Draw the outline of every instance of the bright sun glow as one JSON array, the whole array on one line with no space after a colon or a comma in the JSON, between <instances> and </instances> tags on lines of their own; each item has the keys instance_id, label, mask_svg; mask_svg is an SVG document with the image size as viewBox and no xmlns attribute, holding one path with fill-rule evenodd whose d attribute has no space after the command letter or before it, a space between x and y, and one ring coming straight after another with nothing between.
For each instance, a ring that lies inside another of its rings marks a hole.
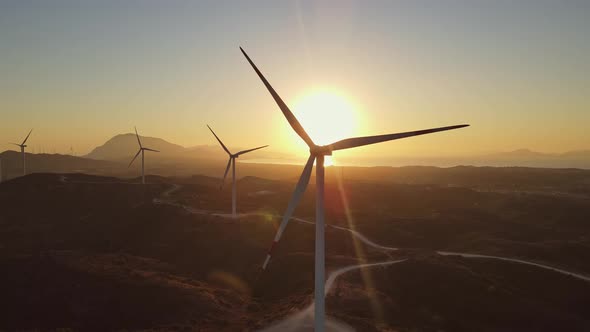
<instances>
[{"instance_id":1,"label":"bright sun glow","mask_svg":"<svg viewBox=\"0 0 590 332\"><path fill-rule=\"evenodd\" d=\"M351 103L342 95L331 91L317 91L306 95L297 102L293 108L293 112L312 139L318 145L326 145L345 138L354 137L357 130L358 120L356 116L355 110ZM325 166L331 166L335 164L332 156L325 156Z\"/></svg>"},{"instance_id":2,"label":"bright sun glow","mask_svg":"<svg viewBox=\"0 0 590 332\"><path fill-rule=\"evenodd\" d=\"M330 91L317 91L302 98L295 104L293 111L303 126L314 142L318 145L324 145L332 143L342 139L354 136L357 128L357 121L354 108L350 102L343 96Z\"/></svg>"}]
</instances>

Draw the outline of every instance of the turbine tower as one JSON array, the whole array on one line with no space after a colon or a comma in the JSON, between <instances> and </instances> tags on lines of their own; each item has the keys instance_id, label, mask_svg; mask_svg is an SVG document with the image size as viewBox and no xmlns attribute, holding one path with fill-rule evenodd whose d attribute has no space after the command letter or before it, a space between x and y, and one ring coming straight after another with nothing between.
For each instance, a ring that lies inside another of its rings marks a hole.
<instances>
[{"instance_id":1,"label":"turbine tower","mask_svg":"<svg viewBox=\"0 0 590 332\"><path fill-rule=\"evenodd\" d=\"M231 153L228 149L211 128L208 124L207 126L212 133L225 151L228 154L229 158L220 188L222 188L227 175L231 164L232 168L232 217L235 218L237 217L237 190L236 186L235 165L235 161L240 155L260 149L267 147L269 145L266 145L246 150L240 151L234 154Z\"/></svg>"},{"instance_id":2,"label":"turbine tower","mask_svg":"<svg viewBox=\"0 0 590 332\"><path fill-rule=\"evenodd\" d=\"M290 110L243 49L239 48L270 93L293 129L305 142L309 146L310 155L297 184L270 249L263 265L265 270L271 258L273 248L275 248L306 188L310 178L314 161L316 161L316 204L315 249L315 283L314 328L316 332L325 331L325 242L324 233L325 229L324 220L324 156L331 155L333 151L341 150L414 136L461 128L469 125L459 125L444 127L408 132L371 136L350 138L341 140L328 145L320 146L316 145Z\"/></svg>"},{"instance_id":3,"label":"turbine tower","mask_svg":"<svg viewBox=\"0 0 590 332\"><path fill-rule=\"evenodd\" d=\"M32 128L21 144L15 143L10 143L12 144L20 147L22 156L23 172L23 176L27 175L26 174L26 165L25 148L27 147L26 143L28 139L31 134L33 129Z\"/></svg>"},{"instance_id":4,"label":"turbine tower","mask_svg":"<svg viewBox=\"0 0 590 332\"><path fill-rule=\"evenodd\" d=\"M145 184L145 162L144 153L145 151L160 152L160 151L144 147L143 147L139 136L136 128L135 126L135 131L137 140L139 145L139 150L131 161L128 166L128 168L132 165L135 159L141 154L141 158L142 166L141 164L142 176L142 184Z\"/></svg>"}]
</instances>

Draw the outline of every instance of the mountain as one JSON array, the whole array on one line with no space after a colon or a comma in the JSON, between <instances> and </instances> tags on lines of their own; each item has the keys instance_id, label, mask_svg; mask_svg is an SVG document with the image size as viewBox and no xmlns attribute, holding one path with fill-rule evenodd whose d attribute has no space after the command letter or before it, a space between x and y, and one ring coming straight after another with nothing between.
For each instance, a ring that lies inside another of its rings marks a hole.
<instances>
[{"instance_id":1,"label":"mountain","mask_svg":"<svg viewBox=\"0 0 590 332\"><path fill-rule=\"evenodd\" d=\"M353 158L346 157L338 158L340 165L347 166L401 166L418 165L446 167L462 165L508 167L514 166L550 168L573 168L590 169L590 150L581 150L562 153L545 153L523 148L511 151L477 155L448 157L429 157ZM141 136L143 146L161 151L158 153L149 155L151 165L178 166L182 165L193 167L196 159L204 162L216 162L227 158L225 152L217 145L199 145L191 147L184 147L159 138ZM137 140L134 133L116 135L104 144L96 148L84 157L92 159L125 162L131 159L138 149ZM266 148L251 155L244 156L241 160L250 159L265 160L269 163L281 163L286 159L294 156ZM230 151L238 151L242 148L229 146Z\"/></svg>"},{"instance_id":2,"label":"mountain","mask_svg":"<svg viewBox=\"0 0 590 332\"><path fill-rule=\"evenodd\" d=\"M207 158L221 158L225 159L227 155L225 153L220 146L208 145L199 145L197 146L189 147L185 148L185 152L189 155L197 156Z\"/></svg>"},{"instance_id":3,"label":"mountain","mask_svg":"<svg viewBox=\"0 0 590 332\"><path fill-rule=\"evenodd\" d=\"M208 145L203 144L190 147L184 147L180 145L172 143L160 138L140 136L141 140L143 146L160 151L160 153L150 154L149 158L157 163L172 164L182 163L187 161L194 162L195 159L206 160L218 160L225 159L228 157L218 144ZM138 149L137 137L132 133L127 134L120 134L113 137L101 146L97 147L83 157L92 159L118 161L126 161L131 159ZM263 158L274 158L286 156L287 154L264 149L251 154L242 156L240 159ZM228 145L230 151L235 152L251 147L239 147Z\"/></svg>"},{"instance_id":4,"label":"mountain","mask_svg":"<svg viewBox=\"0 0 590 332\"><path fill-rule=\"evenodd\" d=\"M496 153L473 158L477 161L476 165L503 166L520 166L533 167L556 168L577 168L590 169L590 150L571 151L563 153L544 153L528 150L530 149L520 149L512 151Z\"/></svg>"},{"instance_id":5,"label":"mountain","mask_svg":"<svg viewBox=\"0 0 590 332\"><path fill-rule=\"evenodd\" d=\"M138 144L136 136L132 133L115 135L114 137L101 146L97 147L84 157L92 159L103 160L112 160L131 159L138 149ZM161 151L160 153L165 155L178 154L184 152L185 148L179 145L171 143L159 138L139 136L141 137L142 145L149 148Z\"/></svg>"},{"instance_id":6,"label":"mountain","mask_svg":"<svg viewBox=\"0 0 590 332\"><path fill-rule=\"evenodd\" d=\"M461 165L481 166L504 167L522 167L545 168L571 168L590 169L590 150L585 150L571 151L563 153L546 153L535 151L528 149L517 149L517 150L484 154L477 154L457 156L423 156L359 157L344 157L336 156L339 165L346 166L392 166L396 167L407 166L426 166L449 167Z\"/></svg>"},{"instance_id":7,"label":"mountain","mask_svg":"<svg viewBox=\"0 0 590 332\"><path fill-rule=\"evenodd\" d=\"M519 149L511 151L505 152L500 152L488 155L489 157L498 159L509 158L526 159L547 158L553 156L550 154L533 151L529 149L523 148L524 149Z\"/></svg>"}]
</instances>

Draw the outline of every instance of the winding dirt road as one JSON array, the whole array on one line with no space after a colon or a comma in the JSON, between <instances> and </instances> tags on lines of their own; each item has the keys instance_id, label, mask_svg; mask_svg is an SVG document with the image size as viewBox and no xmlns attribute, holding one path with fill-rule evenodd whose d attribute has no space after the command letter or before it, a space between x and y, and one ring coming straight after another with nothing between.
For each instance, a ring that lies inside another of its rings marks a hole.
<instances>
[{"instance_id":1,"label":"winding dirt road","mask_svg":"<svg viewBox=\"0 0 590 332\"><path fill-rule=\"evenodd\" d=\"M283 319L264 329L260 332L289 331L313 331L313 302L308 307ZM515 258L476 254L458 252L436 251L437 254L444 256L459 256L464 258L483 259L492 259L538 267L589 282L590 282L590 277L561 269L538 263ZM353 265L340 268L331 272L326 281L325 290L327 295L337 278L346 273L355 270L380 266L386 266L404 262L407 259L402 259L374 263ZM345 227L332 225L326 226L339 230L349 232L354 237L363 243L377 250L390 251L400 250L399 248L387 246L376 243L357 231ZM200 210L178 204L169 200L155 199L153 203L160 204L167 204L180 207L191 213L215 215L221 217L232 218L231 214L221 213L216 213L212 211ZM328 317L326 321L326 331L354 331L353 328L343 323ZM161 195L168 198L170 194L180 189L180 185L172 185L174 186ZM293 216L292 220L305 224L314 225L314 222ZM255 212L238 214L238 217L258 215L262 215L262 213Z\"/></svg>"},{"instance_id":2,"label":"winding dirt road","mask_svg":"<svg viewBox=\"0 0 590 332\"><path fill-rule=\"evenodd\" d=\"M314 303L311 303L310 305L301 311L296 313L265 329L261 330L261 332L287 331L313 331L314 315ZM346 273L355 270L367 268L397 264L406 261L406 259L400 259L402 260L397 260L374 263L363 264L346 266L333 271L329 275L325 284L325 293L327 297L337 278ZM326 321L326 331L354 331L353 328L343 323L329 317Z\"/></svg>"}]
</instances>

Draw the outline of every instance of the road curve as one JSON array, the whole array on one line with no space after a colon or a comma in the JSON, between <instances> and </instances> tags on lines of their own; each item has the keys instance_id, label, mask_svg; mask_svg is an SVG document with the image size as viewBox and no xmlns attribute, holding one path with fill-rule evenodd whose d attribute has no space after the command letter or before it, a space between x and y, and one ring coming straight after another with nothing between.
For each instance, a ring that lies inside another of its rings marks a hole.
<instances>
[{"instance_id":1,"label":"road curve","mask_svg":"<svg viewBox=\"0 0 590 332\"><path fill-rule=\"evenodd\" d=\"M289 331L313 331L313 302L308 307L260 331L262 332ZM548 270L585 281L590 283L590 277L580 274L538 263L514 258L457 252L441 251L435 252L442 256L457 256L465 258L484 259L492 259L528 265ZM338 277L348 272L359 269L397 264L406 261L406 259L381 262L353 265L343 267L335 270L330 273L326 281L325 288L325 294L328 294ZM231 214L217 213L211 211L195 209L191 207L176 203L169 199L170 195L182 187L176 184L171 184L171 188L163 192L160 198L153 199L154 204L163 204L170 205L181 208L192 214L210 214L222 217L227 217L231 218ZM376 249L388 251L398 250L398 248L381 245L374 242L359 232L345 227L332 225L327 225L327 227L349 232L356 238L367 245ZM352 327L328 317L326 321L326 331L355 331ZM293 217L292 220L302 223L314 225L316 223L301 218ZM262 215L262 213L255 212L240 214L239 217L254 215ZM59 178L60 182L71 182L63 175Z\"/></svg>"},{"instance_id":2,"label":"road curve","mask_svg":"<svg viewBox=\"0 0 590 332\"><path fill-rule=\"evenodd\" d=\"M311 303L308 307L292 315L285 318L269 327L262 330L259 332L298 331L296 332L313 331L314 315L314 303ZM334 284L337 278L346 273L355 270L367 268L397 264L406 261L406 259L399 260L395 260L375 263L352 265L340 268L331 272L328 277L325 284L325 295L327 296ZM326 331L354 331L354 329L344 323L331 318L327 317L326 322Z\"/></svg>"},{"instance_id":3,"label":"road curve","mask_svg":"<svg viewBox=\"0 0 590 332\"><path fill-rule=\"evenodd\" d=\"M492 259L522 264L536 267L548 270L575 278L583 281L590 282L590 277L581 274L534 262L516 258L477 254L458 252L436 251L437 254L444 256L459 256L464 258L483 259ZM400 248L386 246L376 243L357 231L345 227L333 225L328 225L325 227L330 227L336 229L349 232L356 238L367 245L376 249L388 251L394 251ZM191 213L198 214L212 214L221 217L226 217L230 218L231 214L216 213L209 211L196 209L168 201L154 200L155 203L164 204L168 204L180 207ZM293 217L292 220L305 224L316 225L313 221L306 220L298 217ZM263 215L262 213L253 212L240 214L239 213L238 217L257 215ZM166 192L168 195L172 192L179 189L178 185L173 185L174 187Z\"/></svg>"},{"instance_id":4,"label":"road curve","mask_svg":"<svg viewBox=\"0 0 590 332\"><path fill-rule=\"evenodd\" d=\"M537 263L519 259L496 256L476 254L473 254L457 252L437 251L436 253L440 255L447 256L459 256L465 258L469 258L492 259L529 265L553 271L562 274L570 276L585 281L590 282L590 277L586 276L576 273L553 267Z\"/></svg>"}]
</instances>

